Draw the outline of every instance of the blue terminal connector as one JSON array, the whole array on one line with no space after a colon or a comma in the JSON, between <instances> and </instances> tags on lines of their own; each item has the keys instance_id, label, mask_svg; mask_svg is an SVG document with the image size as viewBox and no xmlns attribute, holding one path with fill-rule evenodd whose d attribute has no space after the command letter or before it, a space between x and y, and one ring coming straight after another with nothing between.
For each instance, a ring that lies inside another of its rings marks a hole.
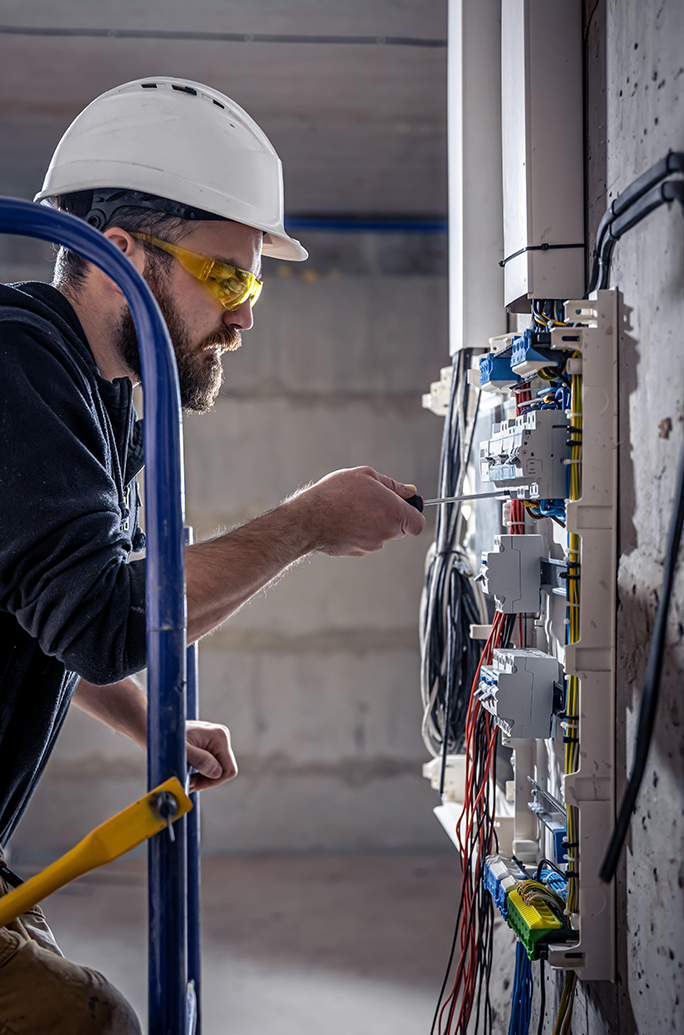
<instances>
[{"instance_id":1,"label":"blue terminal connector","mask_svg":"<svg viewBox=\"0 0 684 1035\"><path fill-rule=\"evenodd\" d=\"M537 373L541 368L558 366L560 357L550 349L551 337L550 333L545 331L535 331L528 328L523 335L513 338L512 342L511 369L516 375L527 376Z\"/></svg>"},{"instance_id":2,"label":"blue terminal connector","mask_svg":"<svg viewBox=\"0 0 684 1035\"><path fill-rule=\"evenodd\" d=\"M556 829L551 832L553 841L554 861L559 864L568 862L567 849L564 845L567 839L567 832L564 827L563 829Z\"/></svg>"},{"instance_id":3,"label":"blue terminal connector","mask_svg":"<svg viewBox=\"0 0 684 1035\"><path fill-rule=\"evenodd\" d=\"M492 896L494 903L504 919L508 917L507 895L521 881L528 879L528 875L520 865L512 858L496 854L486 857L483 872L483 884Z\"/></svg>"},{"instance_id":4,"label":"blue terminal connector","mask_svg":"<svg viewBox=\"0 0 684 1035\"><path fill-rule=\"evenodd\" d=\"M521 380L511 369L511 359L512 349L510 345L496 352L488 353L480 358L480 387L485 390L504 389L511 388Z\"/></svg>"}]
</instances>

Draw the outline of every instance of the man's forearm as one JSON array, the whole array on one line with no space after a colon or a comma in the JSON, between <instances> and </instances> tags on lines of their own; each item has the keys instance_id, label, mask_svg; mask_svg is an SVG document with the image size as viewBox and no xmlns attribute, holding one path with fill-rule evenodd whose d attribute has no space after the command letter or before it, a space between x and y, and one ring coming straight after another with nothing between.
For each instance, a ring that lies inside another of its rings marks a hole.
<instances>
[{"instance_id":1,"label":"man's forearm","mask_svg":"<svg viewBox=\"0 0 684 1035\"><path fill-rule=\"evenodd\" d=\"M216 627L289 566L309 553L313 547L299 517L295 499L222 536L186 548L186 574L188 609L188 642L192 642Z\"/></svg>"},{"instance_id":2,"label":"man's forearm","mask_svg":"<svg viewBox=\"0 0 684 1035\"><path fill-rule=\"evenodd\" d=\"M81 679L77 685L73 699L74 704L110 727L133 740L142 747L146 748L147 726L147 704L146 695L135 679L129 677L114 684L98 686Z\"/></svg>"},{"instance_id":3,"label":"man's forearm","mask_svg":"<svg viewBox=\"0 0 684 1035\"><path fill-rule=\"evenodd\" d=\"M381 549L384 542L408 534L418 535L424 526L424 517L404 501L416 492L415 486L396 482L368 468L355 468L334 473L302 491L274 510L221 537L186 548L186 572L188 607L188 640L193 641L218 626L252 596L290 565L313 551L319 551L336 556L359 556Z\"/></svg>"}]
</instances>

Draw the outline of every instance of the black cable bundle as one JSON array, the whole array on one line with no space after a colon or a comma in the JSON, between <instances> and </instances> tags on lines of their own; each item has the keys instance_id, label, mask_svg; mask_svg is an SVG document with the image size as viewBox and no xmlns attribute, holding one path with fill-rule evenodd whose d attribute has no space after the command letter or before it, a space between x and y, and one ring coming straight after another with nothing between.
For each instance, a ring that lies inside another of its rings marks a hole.
<instances>
[{"instance_id":1,"label":"black cable bundle","mask_svg":"<svg viewBox=\"0 0 684 1035\"><path fill-rule=\"evenodd\" d=\"M421 689L424 707L423 736L427 747L434 756L460 752L463 748L466 716L470 694L481 651L480 643L469 638L469 626L481 622L481 616L471 578L469 562L460 544L464 528L459 504L442 504L438 510L435 538L426 562L426 579L421 608ZM471 450L477 407L469 422L467 413L470 388L466 379L473 351L464 350L455 357L448 412L445 419L441 452L438 496L460 495Z\"/></svg>"},{"instance_id":2,"label":"black cable bundle","mask_svg":"<svg viewBox=\"0 0 684 1035\"><path fill-rule=\"evenodd\" d=\"M644 217L662 205L678 201L684 213L684 180L663 180L672 173L684 173L684 152L669 152L666 156L635 180L613 200L602 218L597 231L591 276L585 297L589 297L594 290L607 288L612 253L615 245L622 235L639 223Z\"/></svg>"}]
</instances>

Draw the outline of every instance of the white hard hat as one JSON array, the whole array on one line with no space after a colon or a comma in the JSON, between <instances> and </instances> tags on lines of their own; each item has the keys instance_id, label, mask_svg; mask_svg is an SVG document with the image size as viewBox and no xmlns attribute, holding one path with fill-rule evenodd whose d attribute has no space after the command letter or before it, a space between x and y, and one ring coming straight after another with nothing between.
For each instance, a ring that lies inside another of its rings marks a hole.
<instances>
[{"instance_id":1,"label":"white hard hat","mask_svg":"<svg viewBox=\"0 0 684 1035\"><path fill-rule=\"evenodd\" d=\"M174 201L190 209L243 223L264 232L263 253L279 259L304 260L309 256L305 249L285 232L282 169L279 157L263 131L239 105L214 89L195 82L168 77L150 77L119 86L95 98L66 130L53 156L42 189L33 200L46 203L58 196L89 189L112 188L141 192Z\"/></svg>"}]
</instances>

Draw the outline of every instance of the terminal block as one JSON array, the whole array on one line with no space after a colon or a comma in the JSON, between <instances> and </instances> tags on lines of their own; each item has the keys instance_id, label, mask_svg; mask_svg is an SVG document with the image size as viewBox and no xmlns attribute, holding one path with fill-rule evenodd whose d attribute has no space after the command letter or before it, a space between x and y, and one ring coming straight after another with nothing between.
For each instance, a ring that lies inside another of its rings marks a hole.
<instances>
[{"instance_id":1,"label":"terminal block","mask_svg":"<svg viewBox=\"0 0 684 1035\"><path fill-rule=\"evenodd\" d=\"M496 854L486 857L483 873L483 883L492 896L494 903L504 919L508 918L508 909L507 898L508 894L520 881L528 879L528 875L521 865L514 859L506 856Z\"/></svg>"},{"instance_id":2,"label":"terminal block","mask_svg":"<svg viewBox=\"0 0 684 1035\"><path fill-rule=\"evenodd\" d=\"M486 592L494 596L497 610L506 614L536 613L540 611L541 563L544 553L544 541L542 535L518 535L502 534L494 537L495 550L483 553L481 571L477 578Z\"/></svg>"},{"instance_id":3,"label":"terminal block","mask_svg":"<svg viewBox=\"0 0 684 1035\"><path fill-rule=\"evenodd\" d=\"M523 335L514 337L511 344L511 355L510 364L512 373L525 377L536 374L540 369L557 367L562 357L558 353L551 350L551 333L547 331L540 331L527 329Z\"/></svg>"},{"instance_id":4,"label":"terminal block","mask_svg":"<svg viewBox=\"0 0 684 1035\"><path fill-rule=\"evenodd\" d=\"M479 684L474 694L486 710L492 714L497 724L507 736L519 739L547 739L551 734L554 721L554 700L555 684L563 677L559 660L537 649L527 648L512 649L494 649L492 665L482 665Z\"/></svg>"},{"instance_id":5,"label":"terminal block","mask_svg":"<svg viewBox=\"0 0 684 1035\"><path fill-rule=\"evenodd\" d=\"M556 409L537 409L493 425L491 438L480 443L480 474L483 482L492 482L503 487L520 487L523 495L528 494L531 499L565 499L567 495L566 482L566 462L570 453L567 416L564 411Z\"/></svg>"},{"instance_id":6,"label":"terminal block","mask_svg":"<svg viewBox=\"0 0 684 1035\"><path fill-rule=\"evenodd\" d=\"M539 948L541 943L565 940L569 932L548 905L538 902L535 906L525 903L519 891L513 887L507 895L508 911L507 922L522 943L530 960L536 960L540 958Z\"/></svg>"},{"instance_id":7,"label":"terminal block","mask_svg":"<svg viewBox=\"0 0 684 1035\"><path fill-rule=\"evenodd\" d=\"M512 346L510 344L496 352L492 352L480 357L479 363L480 369L480 387L487 391L510 389L521 380L511 369Z\"/></svg>"}]
</instances>

